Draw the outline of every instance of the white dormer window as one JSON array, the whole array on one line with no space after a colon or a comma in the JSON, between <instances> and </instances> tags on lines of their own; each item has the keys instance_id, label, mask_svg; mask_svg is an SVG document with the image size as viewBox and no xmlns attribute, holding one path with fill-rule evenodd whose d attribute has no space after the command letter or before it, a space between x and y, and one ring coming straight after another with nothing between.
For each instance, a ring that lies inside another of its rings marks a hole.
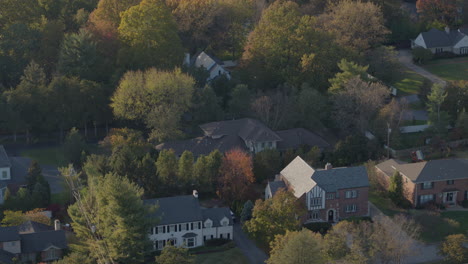
<instances>
[{"instance_id":1,"label":"white dormer window","mask_svg":"<svg viewBox=\"0 0 468 264\"><path fill-rule=\"evenodd\" d=\"M8 178L7 171L2 171L2 179L7 179Z\"/></svg>"},{"instance_id":2,"label":"white dormer window","mask_svg":"<svg viewBox=\"0 0 468 264\"><path fill-rule=\"evenodd\" d=\"M204 227L207 228L211 228L212 226L212 222L211 221L207 221L204 223Z\"/></svg>"},{"instance_id":3,"label":"white dormer window","mask_svg":"<svg viewBox=\"0 0 468 264\"><path fill-rule=\"evenodd\" d=\"M224 226L228 226L228 222L229 221L225 220L221 222L221 225Z\"/></svg>"}]
</instances>

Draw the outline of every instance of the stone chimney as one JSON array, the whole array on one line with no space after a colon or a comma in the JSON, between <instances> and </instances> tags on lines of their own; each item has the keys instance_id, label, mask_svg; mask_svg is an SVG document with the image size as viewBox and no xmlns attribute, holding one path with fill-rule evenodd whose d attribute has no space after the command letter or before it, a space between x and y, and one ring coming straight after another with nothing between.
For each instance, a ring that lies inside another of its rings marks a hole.
<instances>
[{"instance_id":1,"label":"stone chimney","mask_svg":"<svg viewBox=\"0 0 468 264\"><path fill-rule=\"evenodd\" d=\"M59 220L57 218L54 222L54 227L55 231L61 230L61 224Z\"/></svg>"},{"instance_id":2,"label":"stone chimney","mask_svg":"<svg viewBox=\"0 0 468 264\"><path fill-rule=\"evenodd\" d=\"M185 55L183 64L187 66L190 66L190 54L188 53L184 53L184 55Z\"/></svg>"},{"instance_id":3,"label":"stone chimney","mask_svg":"<svg viewBox=\"0 0 468 264\"><path fill-rule=\"evenodd\" d=\"M445 31L448 35L450 33L450 29L447 25L445 28Z\"/></svg>"},{"instance_id":4,"label":"stone chimney","mask_svg":"<svg viewBox=\"0 0 468 264\"><path fill-rule=\"evenodd\" d=\"M193 190L193 196L198 199L198 191L197 190Z\"/></svg>"},{"instance_id":5,"label":"stone chimney","mask_svg":"<svg viewBox=\"0 0 468 264\"><path fill-rule=\"evenodd\" d=\"M325 166L325 170L331 170L333 167L331 163L327 163Z\"/></svg>"}]
</instances>

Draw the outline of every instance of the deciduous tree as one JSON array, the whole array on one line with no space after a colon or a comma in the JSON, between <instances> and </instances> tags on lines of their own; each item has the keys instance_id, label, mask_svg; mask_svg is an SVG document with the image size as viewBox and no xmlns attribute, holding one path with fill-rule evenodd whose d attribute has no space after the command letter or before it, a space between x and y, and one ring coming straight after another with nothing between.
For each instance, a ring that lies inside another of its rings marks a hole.
<instances>
[{"instance_id":1,"label":"deciduous tree","mask_svg":"<svg viewBox=\"0 0 468 264\"><path fill-rule=\"evenodd\" d=\"M235 149L225 153L220 169L220 175L218 188L217 192L218 196L229 204L233 203L236 200L240 200L245 199L245 194L251 184L255 181L252 169L252 159L248 154L239 149Z\"/></svg>"},{"instance_id":2,"label":"deciduous tree","mask_svg":"<svg viewBox=\"0 0 468 264\"><path fill-rule=\"evenodd\" d=\"M453 234L455 235L450 235L446 237L443 243L441 244L440 249L441 254L444 255L446 260L451 263L465 263L468 259L468 249L463 245L468 242L467 237L463 234Z\"/></svg>"},{"instance_id":3,"label":"deciduous tree","mask_svg":"<svg viewBox=\"0 0 468 264\"><path fill-rule=\"evenodd\" d=\"M156 264L194 264L195 260L194 256L190 254L187 248L171 246L170 245L165 247L164 248L161 253L161 255L156 257Z\"/></svg>"},{"instance_id":4,"label":"deciduous tree","mask_svg":"<svg viewBox=\"0 0 468 264\"><path fill-rule=\"evenodd\" d=\"M322 239L321 235L306 229L299 231L288 231L283 235L277 235L272 243L270 257L267 261L268 264L283 264L281 263L300 264L305 263L316 264L325 263L322 257L321 250L321 245Z\"/></svg>"},{"instance_id":5,"label":"deciduous tree","mask_svg":"<svg viewBox=\"0 0 468 264\"><path fill-rule=\"evenodd\" d=\"M457 15L457 6L455 0L418 0L416 3L417 10L420 15L425 19L430 22L434 21L438 21L443 23L448 26L453 24L455 22Z\"/></svg>"}]
</instances>

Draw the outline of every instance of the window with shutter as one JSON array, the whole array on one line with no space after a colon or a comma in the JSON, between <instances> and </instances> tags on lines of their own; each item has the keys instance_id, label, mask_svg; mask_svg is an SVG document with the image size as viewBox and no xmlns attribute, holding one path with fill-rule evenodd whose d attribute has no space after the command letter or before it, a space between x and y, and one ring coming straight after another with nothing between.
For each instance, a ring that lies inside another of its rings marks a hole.
<instances>
[{"instance_id":1,"label":"window with shutter","mask_svg":"<svg viewBox=\"0 0 468 264\"><path fill-rule=\"evenodd\" d=\"M158 234L158 227L154 227L154 233L157 234Z\"/></svg>"}]
</instances>

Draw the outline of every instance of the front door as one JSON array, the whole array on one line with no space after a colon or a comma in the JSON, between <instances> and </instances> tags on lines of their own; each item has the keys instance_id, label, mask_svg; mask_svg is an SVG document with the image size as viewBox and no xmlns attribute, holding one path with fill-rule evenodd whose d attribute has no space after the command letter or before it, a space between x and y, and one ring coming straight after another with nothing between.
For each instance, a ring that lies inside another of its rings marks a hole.
<instances>
[{"instance_id":1,"label":"front door","mask_svg":"<svg viewBox=\"0 0 468 264\"><path fill-rule=\"evenodd\" d=\"M454 201L454 193L452 192L448 192L447 194L446 192L446 197L445 202L448 203L453 203Z\"/></svg>"},{"instance_id":2,"label":"front door","mask_svg":"<svg viewBox=\"0 0 468 264\"><path fill-rule=\"evenodd\" d=\"M334 222L334 212L333 210L329 210L328 213L328 221L330 222Z\"/></svg>"}]
</instances>

